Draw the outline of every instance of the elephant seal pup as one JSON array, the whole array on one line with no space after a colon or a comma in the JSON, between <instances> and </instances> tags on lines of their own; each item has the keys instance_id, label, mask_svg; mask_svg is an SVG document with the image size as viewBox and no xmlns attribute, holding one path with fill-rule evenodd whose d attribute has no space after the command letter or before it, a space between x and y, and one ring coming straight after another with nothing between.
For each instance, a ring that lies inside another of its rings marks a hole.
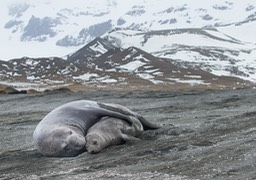
<instances>
[{"instance_id":1,"label":"elephant seal pup","mask_svg":"<svg viewBox=\"0 0 256 180\"><path fill-rule=\"evenodd\" d=\"M126 114L135 115L132 111L127 112L126 108L125 108L120 105L117 106L123 110L121 111L117 108L111 108L111 110L106 109L107 105L101 103L102 107L95 101L81 100L78 101L74 101L63 105L53 110L43 118L37 126L34 132L33 137L35 145L39 152L44 155L47 156L63 157L68 156L76 156L81 153L85 151L86 140L85 139L85 135L90 127L94 124L98 122L101 118L106 116L111 117L118 118L120 122L122 120L128 124L132 126L134 120Z\"/></svg>"},{"instance_id":2,"label":"elephant seal pup","mask_svg":"<svg viewBox=\"0 0 256 180\"><path fill-rule=\"evenodd\" d=\"M95 124L91 127L89 129L86 136L86 150L90 153L95 154L93 153L98 153L103 149L109 146L114 145L122 144L123 143L132 140L141 140L136 137L140 136L143 131L143 127L141 123L137 118L133 117L130 118L132 118L134 122L132 126L131 126L126 122L122 120L116 118L110 117L104 117L104 118Z\"/></svg>"}]
</instances>

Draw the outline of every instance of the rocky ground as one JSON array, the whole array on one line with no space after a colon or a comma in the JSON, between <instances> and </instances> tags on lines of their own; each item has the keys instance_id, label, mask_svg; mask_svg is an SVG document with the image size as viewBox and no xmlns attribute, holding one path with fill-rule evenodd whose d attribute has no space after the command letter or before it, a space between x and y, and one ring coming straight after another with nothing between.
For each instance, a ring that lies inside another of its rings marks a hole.
<instances>
[{"instance_id":1,"label":"rocky ground","mask_svg":"<svg viewBox=\"0 0 256 180\"><path fill-rule=\"evenodd\" d=\"M56 94L20 94L12 95L0 94L0 179L160 179L256 179L256 169L256 91L251 89L243 90L231 90L219 91L215 90L187 91L144 91L122 92L64 92ZM141 114L150 121L161 126L159 130L147 131L141 136L142 141L132 142L122 145L109 147L98 154L90 154L86 152L74 158L51 158L40 155L34 146L32 138L33 131L40 120L50 111L61 104L77 99L87 99L105 102L122 104Z\"/></svg>"}]
</instances>

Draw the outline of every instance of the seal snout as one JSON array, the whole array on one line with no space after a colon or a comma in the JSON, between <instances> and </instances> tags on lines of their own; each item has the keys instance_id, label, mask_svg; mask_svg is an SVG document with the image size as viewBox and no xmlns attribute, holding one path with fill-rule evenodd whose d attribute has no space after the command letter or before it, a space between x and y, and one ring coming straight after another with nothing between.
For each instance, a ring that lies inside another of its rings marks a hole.
<instances>
[{"instance_id":1,"label":"seal snout","mask_svg":"<svg viewBox=\"0 0 256 180\"><path fill-rule=\"evenodd\" d=\"M96 154L96 153L100 152L101 148L101 146L102 142L100 141L99 137L94 134L90 134L86 136L86 149L88 152L92 154Z\"/></svg>"},{"instance_id":2,"label":"seal snout","mask_svg":"<svg viewBox=\"0 0 256 180\"><path fill-rule=\"evenodd\" d=\"M73 147L79 149L85 149L86 143L85 137L83 137L77 134L74 134L70 135L70 136L68 140L69 144L72 144Z\"/></svg>"},{"instance_id":3,"label":"seal snout","mask_svg":"<svg viewBox=\"0 0 256 180\"><path fill-rule=\"evenodd\" d=\"M98 152L94 150L88 150L88 152L92 154L96 154Z\"/></svg>"},{"instance_id":4,"label":"seal snout","mask_svg":"<svg viewBox=\"0 0 256 180\"><path fill-rule=\"evenodd\" d=\"M96 149L98 148L94 148L90 146L86 146L86 149L89 153L94 154L95 154L99 152L100 151Z\"/></svg>"}]
</instances>

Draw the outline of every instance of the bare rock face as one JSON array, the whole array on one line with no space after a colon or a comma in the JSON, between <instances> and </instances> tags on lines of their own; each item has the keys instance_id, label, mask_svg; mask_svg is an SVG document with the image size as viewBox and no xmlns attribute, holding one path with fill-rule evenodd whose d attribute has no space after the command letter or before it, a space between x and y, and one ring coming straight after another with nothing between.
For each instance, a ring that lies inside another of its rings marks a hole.
<instances>
[{"instance_id":1,"label":"bare rock face","mask_svg":"<svg viewBox=\"0 0 256 180\"><path fill-rule=\"evenodd\" d=\"M20 90L20 91L10 86L7 86L4 90L5 94L25 94L28 92L25 90Z\"/></svg>"},{"instance_id":2,"label":"bare rock face","mask_svg":"<svg viewBox=\"0 0 256 180\"><path fill-rule=\"evenodd\" d=\"M30 94L37 94L41 92L39 92L34 89L29 89L25 91L27 92L25 93Z\"/></svg>"},{"instance_id":3,"label":"bare rock face","mask_svg":"<svg viewBox=\"0 0 256 180\"><path fill-rule=\"evenodd\" d=\"M1 93L2 91L2 94L16 94L21 93L19 91L14 88L10 86L6 86L1 89L3 90L0 90Z\"/></svg>"},{"instance_id":4,"label":"bare rock face","mask_svg":"<svg viewBox=\"0 0 256 180\"><path fill-rule=\"evenodd\" d=\"M6 94L6 93L5 89L9 86L3 85L1 85L0 83L0 94Z\"/></svg>"},{"instance_id":5,"label":"bare rock face","mask_svg":"<svg viewBox=\"0 0 256 180\"><path fill-rule=\"evenodd\" d=\"M61 88L52 89L48 89L44 90L44 93L47 94L52 94L61 93L65 93L72 92L69 88L65 87L61 87Z\"/></svg>"}]
</instances>

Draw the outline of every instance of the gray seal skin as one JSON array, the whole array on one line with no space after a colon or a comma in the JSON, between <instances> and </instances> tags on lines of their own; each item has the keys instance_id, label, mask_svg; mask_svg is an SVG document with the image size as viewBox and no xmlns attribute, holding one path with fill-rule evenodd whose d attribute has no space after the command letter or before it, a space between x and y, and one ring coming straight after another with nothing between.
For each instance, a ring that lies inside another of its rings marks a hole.
<instances>
[{"instance_id":1,"label":"gray seal skin","mask_svg":"<svg viewBox=\"0 0 256 180\"><path fill-rule=\"evenodd\" d=\"M140 140L137 136L140 136L143 131L143 127L140 121L135 117L131 117L131 118L134 122L131 127L127 122L116 118L110 117L104 117L104 118L95 124L91 127L89 129L86 136L86 150L90 153L95 154L93 153L98 153L103 149L112 145L116 145L121 144L128 141L136 140Z\"/></svg>"},{"instance_id":2,"label":"gray seal skin","mask_svg":"<svg viewBox=\"0 0 256 180\"><path fill-rule=\"evenodd\" d=\"M107 109L108 105L103 103L98 103L94 101L82 100L74 101L63 105L53 110L42 119L37 126L34 132L33 136L34 142L36 147L40 153L46 156L62 157L75 156L85 151L85 143L86 145L85 135L90 127L94 124L98 122L101 118L106 116L110 117L114 117L120 119L124 121L132 127L133 121L128 114L129 114L133 117L135 113L131 111L127 112L127 109L121 105L112 105L111 108ZM119 108L114 108L116 106ZM118 109L121 108L122 110Z\"/></svg>"},{"instance_id":3,"label":"gray seal skin","mask_svg":"<svg viewBox=\"0 0 256 180\"><path fill-rule=\"evenodd\" d=\"M148 121L142 116L141 115L136 113L132 111L126 107L118 104L101 103L98 103L99 106L106 109L113 111L116 111L129 116L134 116L140 121L143 126L143 129L146 130L152 130L160 128L154 124L153 124ZM132 123L134 122L133 120Z\"/></svg>"}]
</instances>

